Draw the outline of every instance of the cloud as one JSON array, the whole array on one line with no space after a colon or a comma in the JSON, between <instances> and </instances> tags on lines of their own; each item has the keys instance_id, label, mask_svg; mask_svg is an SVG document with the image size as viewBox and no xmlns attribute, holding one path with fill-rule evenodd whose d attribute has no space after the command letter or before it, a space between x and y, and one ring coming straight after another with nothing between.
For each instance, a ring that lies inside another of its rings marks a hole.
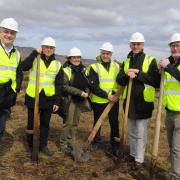
<instances>
[{"instance_id":1,"label":"cloud","mask_svg":"<svg viewBox=\"0 0 180 180\"><path fill-rule=\"evenodd\" d=\"M173 20L174 19L176 21L180 21L180 10L173 8L172 7L169 11L169 13Z\"/></svg>"},{"instance_id":2,"label":"cloud","mask_svg":"<svg viewBox=\"0 0 180 180\"><path fill-rule=\"evenodd\" d=\"M96 53L96 51L102 43L108 41L112 42L117 52L123 55L129 53L127 52L130 35L134 32L138 31L143 33L146 39L146 46L149 51L163 56L164 49L166 49L169 38L175 32L180 32L180 10L176 7L180 7L180 1L174 0L150 0L139 1L129 0L123 1L115 0L111 1L107 0L45 0L33 0L29 1L25 0L20 0L16 1L12 0L0 0L0 18L13 17L19 22L20 28L20 32L18 33L17 40L18 45L36 46L40 43L44 36L52 36L57 40L57 45L60 49L65 51L77 44L80 47L87 53L86 57ZM117 51L119 47L121 51Z\"/></svg>"}]
</instances>

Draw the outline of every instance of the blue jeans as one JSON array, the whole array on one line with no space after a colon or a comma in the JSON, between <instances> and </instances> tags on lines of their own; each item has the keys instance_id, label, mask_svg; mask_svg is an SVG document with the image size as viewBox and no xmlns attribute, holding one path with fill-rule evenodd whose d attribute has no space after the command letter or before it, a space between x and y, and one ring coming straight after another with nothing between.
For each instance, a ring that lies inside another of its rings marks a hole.
<instances>
[{"instance_id":1,"label":"blue jeans","mask_svg":"<svg viewBox=\"0 0 180 180\"><path fill-rule=\"evenodd\" d=\"M7 109L0 110L0 136L3 136L5 130L6 124L7 119L10 117L10 109L9 108Z\"/></svg>"}]
</instances>

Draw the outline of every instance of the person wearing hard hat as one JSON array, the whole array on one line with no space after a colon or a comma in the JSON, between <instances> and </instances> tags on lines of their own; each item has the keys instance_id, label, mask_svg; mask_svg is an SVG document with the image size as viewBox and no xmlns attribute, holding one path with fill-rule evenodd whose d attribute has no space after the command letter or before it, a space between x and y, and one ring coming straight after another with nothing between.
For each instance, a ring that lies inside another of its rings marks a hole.
<instances>
[{"instance_id":1,"label":"person wearing hard hat","mask_svg":"<svg viewBox=\"0 0 180 180\"><path fill-rule=\"evenodd\" d=\"M104 43L103 43L100 49L100 56L99 60L95 63L91 64L88 68L88 70L91 92L90 98L92 103L92 107L94 114L94 126L109 102L113 102L115 103L113 107L110 111L108 116L111 130L110 137L110 142L111 146L110 151L111 155L113 155L118 156L120 151L119 150L119 142L117 142L117 138L119 138L119 128L118 115L119 107L118 98L114 95L117 90L116 77L119 72L120 68L119 64L111 60L112 54L114 50L112 44L108 42ZM99 130L96 135L91 145L91 149L94 150L101 148L102 144L102 139L100 135L100 130Z\"/></svg>"},{"instance_id":2,"label":"person wearing hard hat","mask_svg":"<svg viewBox=\"0 0 180 180\"><path fill-rule=\"evenodd\" d=\"M63 83L62 87L64 103L66 111L64 119L64 123L60 138L60 151L64 153L69 153L71 152L73 148L73 144L75 140L80 116L82 102L83 102L85 98L88 98L88 89L89 87L88 80L85 74L85 67L82 63L81 58L82 55L80 49L79 49L75 47L71 49L68 55L68 60L66 63L66 67L63 68Z\"/></svg>"},{"instance_id":3,"label":"person wearing hard hat","mask_svg":"<svg viewBox=\"0 0 180 180\"><path fill-rule=\"evenodd\" d=\"M29 71L29 79L25 97L25 104L28 109L28 121L27 130L33 130L34 108L35 98L36 76L36 68L38 56L40 59L40 70L39 91L39 102L40 124L40 142L39 151L51 157L52 153L48 148L47 145L49 130L49 125L52 112L56 112L59 109L60 99L61 84L60 73L62 71L61 64L57 59L56 61L55 53L54 55L56 46L55 41L52 37L47 37L42 40L41 47L34 50L32 52L22 63L22 67L23 71ZM33 135L29 134L27 136L27 140L30 152L32 152L33 142Z\"/></svg>"},{"instance_id":4,"label":"person wearing hard hat","mask_svg":"<svg viewBox=\"0 0 180 180\"><path fill-rule=\"evenodd\" d=\"M18 28L18 24L15 19L11 18L6 18L1 21L0 26L0 139L1 139L5 131L6 121L9 117L10 115L10 107L12 107L15 103L17 94L20 90L21 83L23 78L23 74L21 70L21 63L20 52L15 48L13 44L16 38L17 32L19 31Z\"/></svg>"},{"instance_id":5,"label":"person wearing hard hat","mask_svg":"<svg viewBox=\"0 0 180 180\"><path fill-rule=\"evenodd\" d=\"M138 32L136 32L131 35L130 42L130 48L131 50L127 57L127 59L123 62L121 70L117 77L117 83L122 86L125 86L125 88L123 96L125 100L123 105L125 105L127 93L128 86L128 82L130 78L133 80L129 107L128 120L128 134L130 150L129 161L132 166L132 170L140 170L143 168L144 156L146 146L147 138L147 129L148 121L152 116L152 112L154 108L154 103L153 105L155 94L155 87L159 87L160 81L160 75L158 71L157 62L156 58L145 53L144 50L144 46L145 40L143 34Z\"/></svg>"},{"instance_id":6,"label":"person wearing hard hat","mask_svg":"<svg viewBox=\"0 0 180 180\"><path fill-rule=\"evenodd\" d=\"M168 141L170 150L171 168L171 174L174 179L175 180L180 180L180 33L177 33L173 34L169 43L169 45L171 52L171 56L167 58L161 59L159 63L160 68L163 68L165 71L164 90L163 99L163 105L165 106L166 110L166 114L165 125L166 125Z\"/></svg>"}]
</instances>

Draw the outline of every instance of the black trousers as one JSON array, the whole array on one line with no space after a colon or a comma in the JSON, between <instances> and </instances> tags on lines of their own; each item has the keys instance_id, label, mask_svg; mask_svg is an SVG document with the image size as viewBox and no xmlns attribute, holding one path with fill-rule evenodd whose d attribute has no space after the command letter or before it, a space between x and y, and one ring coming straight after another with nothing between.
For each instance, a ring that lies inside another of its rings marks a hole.
<instances>
[{"instance_id":1,"label":"black trousers","mask_svg":"<svg viewBox=\"0 0 180 180\"><path fill-rule=\"evenodd\" d=\"M42 149L47 146L48 137L49 133L49 125L52 112L52 108L50 109L41 109L39 110L40 116L40 143L39 148ZM32 130L33 129L34 115L34 109L32 108L28 108L28 123L27 128L28 130ZM33 135L29 134L27 136L27 140L29 147L32 147L33 145Z\"/></svg>"},{"instance_id":2,"label":"black trousers","mask_svg":"<svg viewBox=\"0 0 180 180\"><path fill-rule=\"evenodd\" d=\"M119 143L117 143L114 139L114 137L119 137L119 122L118 118L119 110L119 102L115 103L113 107L109 113L108 115L109 119L110 128L111 128L110 138L110 142L112 146L117 145L119 145ZM109 103L102 104L96 103L92 103L92 106L94 114L94 125L95 125L97 121L108 104ZM100 133L101 129L100 128L96 135L94 139L93 143L97 143L101 141L101 138Z\"/></svg>"}]
</instances>

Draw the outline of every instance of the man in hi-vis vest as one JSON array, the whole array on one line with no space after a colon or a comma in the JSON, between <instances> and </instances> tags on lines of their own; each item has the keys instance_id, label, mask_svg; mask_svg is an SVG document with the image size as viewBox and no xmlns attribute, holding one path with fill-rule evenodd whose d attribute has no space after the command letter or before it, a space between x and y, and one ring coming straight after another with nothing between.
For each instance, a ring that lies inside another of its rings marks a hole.
<instances>
[{"instance_id":1,"label":"man in hi-vis vest","mask_svg":"<svg viewBox=\"0 0 180 180\"><path fill-rule=\"evenodd\" d=\"M148 119L152 117L152 112L154 108L155 87L159 87L160 79L160 75L157 66L157 62L154 56L150 56L143 52L145 40L143 34L139 33L140 32L136 32L131 35L130 44L130 48L131 50L127 57L127 59L123 62L121 71L118 75L117 79L117 83L122 86L125 86L125 90L123 95L126 100L128 85L129 78L133 78L132 88L129 107L128 120L128 134L130 149L129 161L132 166L132 170L140 170L143 168L144 156L146 146L147 136L147 129ZM125 100L124 103L125 105Z\"/></svg>"},{"instance_id":2,"label":"man in hi-vis vest","mask_svg":"<svg viewBox=\"0 0 180 180\"><path fill-rule=\"evenodd\" d=\"M116 138L119 138L119 128L118 115L119 107L118 98L114 95L117 90L116 78L118 73L119 73L120 68L119 64L111 60L111 58L113 51L113 47L111 43L107 42L108 43L104 43L100 49L100 54L99 59L96 63L92 64L87 68L89 72L89 78L91 89L91 93L90 97L94 114L94 126L97 121L106 107L109 102L115 102L114 106L113 107L109 113L109 121L111 130L110 135L111 153L116 156L120 155L119 154L119 142L116 141ZM101 147L101 141L100 130L99 130L91 146L92 149L96 149L100 147Z\"/></svg>"},{"instance_id":3,"label":"man in hi-vis vest","mask_svg":"<svg viewBox=\"0 0 180 180\"><path fill-rule=\"evenodd\" d=\"M171 174L174 179L175 180L180 180L180 33L175 33L171 38L169 44L171 52L171 56L168 58L162 59L159 64L159 66L165 70L164 90L163 99L163 105L165 106L166 110L166 117L165 122L167 130L167 134L170 151L171 163Z\"/></svg>"},{"instance_id":4,"label":"man in hi-vis vest","mask_svg":"<svg viewBox=\"0 0 180 180\"><path fill-rule=\"evenodd\" d=\"M16 39L16 35L18 31L18 23L12 18L6 18L1 21L0 26L0 139L1 139L5 131L6 120L7 120L10 114L10 107L14 105L16 101L16 96L17 94L20 90L21 83L23 78L23 74L20 67L20 54L18 50L13 46L14 40Z\"/></svg>"},{"instance_id":5,"label":"man in hi-vis vest","mask_svg":"<svg viewBox=\"0 0 180 180\"><path fill-rule=\"evenodd\" d=\"M51 157L52 153L49 150L47 146L47 142L49 131L49 125L52 112L56 112L59 108L60 100L60 81L61 62L57 61L54 54L56 45L55 40L51 37L47 37L42 41L41 48L34 49L32 52L22 63L22 67L23 71L29 71L29 79L28 86L26 90L25 100L25 104L28 109L28 125L27 129L33 129L34 110L35 94L36 78L36 74L37 56L40 55L40 69L39 90L39 102L40 124L40 144L39 151ZM33 142L33 135L29 134L28 133L27 138L30 152L32 152Z\"/></svg>"}]
</instances>

